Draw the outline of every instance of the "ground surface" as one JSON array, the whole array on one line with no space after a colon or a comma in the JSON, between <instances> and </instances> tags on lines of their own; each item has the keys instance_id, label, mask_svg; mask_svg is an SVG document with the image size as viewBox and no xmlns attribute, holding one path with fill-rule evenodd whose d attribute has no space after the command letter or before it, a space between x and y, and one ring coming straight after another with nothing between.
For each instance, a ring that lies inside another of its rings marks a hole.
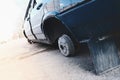
<instances>
[{"instance_id":1,"label":"ground surface","mask_svg":"<svg viewBox=\"0 0 120 80\"><path fill-rule=\"evenodd\" d=\"M58 49L54 48L51 46L40 44L36 44L36 43L31 45L27 43L25 39L19 39L21 40L16 40L8 42L4 44L0 45L0 80L120 80L120 70L119 68L112 71L99 76L95 75L95 71L91 59L89 55L89 52L87 48L83 46L77 56L68 58L61 55Z\"/></svg>"}]
</instances>

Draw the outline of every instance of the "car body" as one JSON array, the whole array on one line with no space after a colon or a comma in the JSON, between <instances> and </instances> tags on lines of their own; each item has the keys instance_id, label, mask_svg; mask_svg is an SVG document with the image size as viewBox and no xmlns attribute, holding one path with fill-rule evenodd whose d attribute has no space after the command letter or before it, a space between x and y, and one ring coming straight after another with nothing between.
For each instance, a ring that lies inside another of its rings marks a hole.
<instances>
[{"instance_id":1,"label":"car body","mask_svg":"<svg viewBox=\"0 0 120 80\"><path fill-rule=\"evenodd\" d=\"M61 52L64 56L69 56L74 54L78 43L88 43L89 48L93 59L93 62L96 68L96 72L101 72L107 69L112 68L120 64L120 60L119 60L116 46L111 38L118 37L119 39L120 35L120 0L30 0L27 8L24 20L24 27L23 32L29 43L34 42L38 42L50 44L58 44L58 46ZM108 63L112 62L111 63L111 64Z\"/></svg>"},{"instance_id":2,"label":"car body","mask_svg":"<svg viewBox=\"0 0 120 80\"><path fill-rule=\"evenodd\" d=\"M103 1L105 0L30 0L27 8L24 20L24 29L23 31L25 36L28 40L28 42L38 42L50 44L54 44L58 42L59 38L63 35L67 35L72 39L73 43L74 44L79 43L90 42L88 41L93 39L98 40L103 40L110 37L119 36L120 32L120 1L118 0L115 1L111 0L107 1L109 0Z\"/></svg>"}]
</instances>

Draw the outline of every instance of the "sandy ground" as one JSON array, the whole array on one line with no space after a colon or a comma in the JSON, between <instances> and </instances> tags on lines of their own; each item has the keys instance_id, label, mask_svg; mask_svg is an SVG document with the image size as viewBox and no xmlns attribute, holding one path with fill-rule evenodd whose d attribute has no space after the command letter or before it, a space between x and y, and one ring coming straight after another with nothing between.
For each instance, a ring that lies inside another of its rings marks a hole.
<instances>
[{"instance_id":1,"label":"sandy ground","mask_svg":"<svg viewBox=\"0 0 120 80\"><path fill-rule=\"evenodd\" d=\"M18 39L20 40L16 40L8 42L4 44L0 45L0 80L120 80L120 68L118 68L112 71L99 76L95 75L95 72L94 67L91 60L88 49L86 47L81 49L77 56L73 57L64 57L64 56L60 54L59 50L53 47L48 45L38 44L36 43L31 45L27 43L25 39Z\"/></svg>"}]
</instances>

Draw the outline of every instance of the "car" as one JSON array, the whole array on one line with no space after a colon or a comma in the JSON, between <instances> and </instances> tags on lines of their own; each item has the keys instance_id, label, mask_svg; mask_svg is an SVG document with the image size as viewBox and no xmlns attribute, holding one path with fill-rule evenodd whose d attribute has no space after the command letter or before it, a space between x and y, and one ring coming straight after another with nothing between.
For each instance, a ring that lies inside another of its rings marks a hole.
<instances>
[{"instance_id":1,"label":"car","mask_svg":"<svg viewBox=\"0 0 120 80\"><path fill-rule=\"evenodd\" d=\"M29 43L36 42L51 44L57 44L61 53L65 56L70 56L74 55L78 46L78 44L83 43L87 43L91 52L92 52L93 58L99 54L100 54L101 50L104 50L102 55L106 53L109 48L109 47L114 46L114 43L110 42L112 41L107 41L108 39L111 40L113 40L110 38L116 37L120 37L120 0L30 0L28 5L24 19L24 27L23 32ZM105 45L108 44L106 49L104 45L105 43ZM102 47L95 46L99 44L97 43L101 43L98 45ZM94 53L98 52L95 55ZM98 71L101 71L102 67L101 69ZM93 63L97 64L96 62ZM115 49L117 48L115 47L114 47ZM119 62L120 61L116 60L117 61ZM106 41L108 42L107 44ZM113 52L114 54L114 49Z\"/></svg>"},{"instance_id":2,"label":"car","mask_svg":"<svg viewBox=\"0 0 120 80\"><path fill-rule=\"evenodd\" d=\"M98 38L104 39L102 38L107 38L113 35L113 33L117 35L118 34L120 29L119 30L120 24L119 25L120 17L120 13L118 0L116 1L108 0L110 1L96 0L30 0L27 8L24 20L24 28L23 32L29 43L34 42L40 42L49 44L53 44L58 42L58 45L60 50L63 55L67 56L71 55L75 53L75 46L76 42L78 43L82 43L87 42L91 39L93 38L100 39Z\"/></svg>"}]
</instances>

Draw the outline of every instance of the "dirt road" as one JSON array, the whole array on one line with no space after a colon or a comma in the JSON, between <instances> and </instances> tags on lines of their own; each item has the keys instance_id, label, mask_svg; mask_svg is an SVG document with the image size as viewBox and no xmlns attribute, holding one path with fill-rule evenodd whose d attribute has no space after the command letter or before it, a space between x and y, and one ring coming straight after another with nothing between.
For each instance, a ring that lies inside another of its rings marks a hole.
<instances>
[{"instance_id":1,"label":"dirt road","mask_svg":"<svg viewBox=\"0 0 120 80\"><path fill-rule=\"evenodd\" d=\"M85 47L86 48L81 48L80 52L74 57L68 57L70 58L65 57L61 54L60 54L59 50L51 46L41 44L37 44L37 43L31 45L27 43L25 39L20 39L18 40L10 41L10 42L0 45L0 80L120 80L120 70L119 68L105 74L99 76L95 75L95 72L94 67L91 60L88 49ZM83 45L82 47L84 47Z\"/></svg>"}]
</instances>

